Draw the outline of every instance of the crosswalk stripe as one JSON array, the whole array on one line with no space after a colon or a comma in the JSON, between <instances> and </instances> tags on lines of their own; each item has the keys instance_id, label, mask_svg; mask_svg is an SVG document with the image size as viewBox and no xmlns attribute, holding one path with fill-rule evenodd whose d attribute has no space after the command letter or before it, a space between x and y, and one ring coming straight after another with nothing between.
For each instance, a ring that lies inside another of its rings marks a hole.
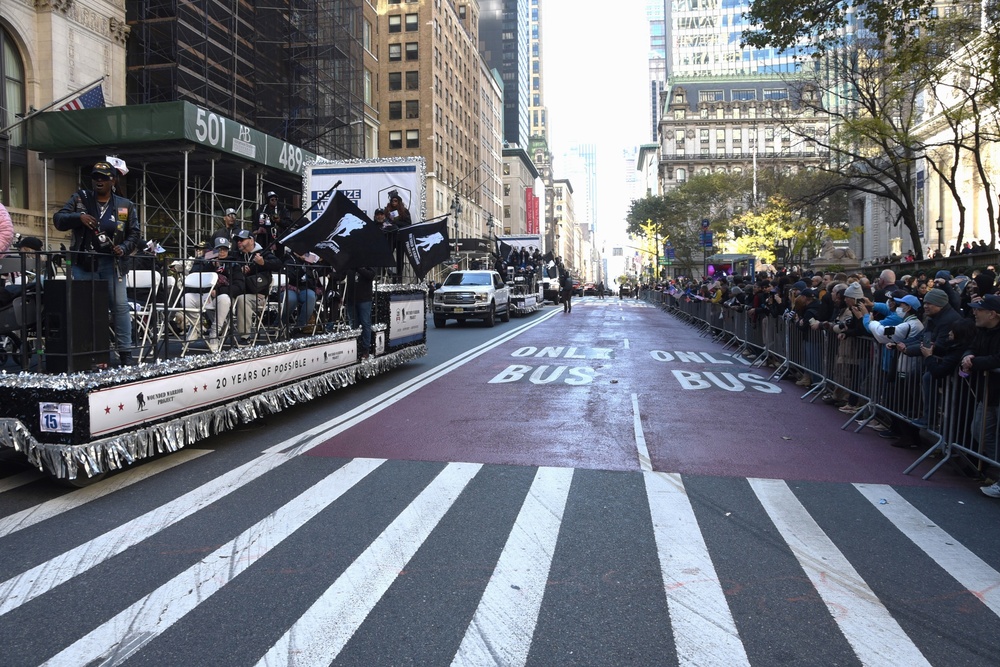
<instances>
[{"instance_id":1,"label":"crosswalk stripe","mask_svg":"<svg viewBox=\"0 0 1000 667\"><path fill-rule=\"evenodd\" d=\"M643 475L648 501L678 659L681 665L725 665L733 667L750 664L723 590L680 475L676 473L651 472Z\"/></svg>"},{"instance_id":2,"label":"crosswalk stripe","mask_svg":"<svg viewBox=\"0 0 1000 667\"><path fill-rule=\"evenodd\" d=\"M72 667L97 661L106 666L120 664L262 558L290 535L353 487L383 463L385 459L354 459L346 464L185 571L164 584L68 647L44 664L51 667Z\"/></svg>"},{"instance_id":3,"label":"crosswalk stripe","mask_svg":"<svg viewBox=\"0 0 1000 667\"><path fill-rule=\"evenodd\" d=\"M481 464L451 463L424 489L286 632L259 661L258 665L327 664L333 661L460 494L481 468Z\"/></svg>"},{"instance_id":4,"label":"crosswalk stripe","mask_svg":"<svg viewBox=\"0 0 1000 667\"><path fill-rule=\"evenodd\" d=\"M499 664L508 666L525 665L538 617L573 476L573 469L543 467L538 470L481 599L452 664L457 667Z\"/></svg>"},{"instance_id":5,"label":"crosswalk stripe","mask_svg":"<svg viewBox=\"0 0 1000 667\"><path fill-rule=\"evenodd\" d=\"M901 532L963 586L969 590L995 614L1000 616L1000 572L990 566L916 509L892 488L884 485L854 484L855 488Z\"/></svg>"},{"instance_id":6,"label":"crosswalk stripe","mask_svg":"<svg viewBox=\"0 0 1000 667\"><path fill-rule=\"evenodd\" d=\"M862 578L801 504L783 480L752 479L748 482L770 518L828 608L833 618L863 665L898 665L902 667L913 667L930 664Z\"/></svg>"},{"instance_id":7,"label":"crosswalk stripe","mask_svg":"<svg viewBox=\"0 0 1000 667\"><path fill-rule=\"evenodd\" d=\"M121 473L87 487L85 487L0 519L0 537L6 536L78 507L184 463L209 453L209 450L183 449L169 456Z\"/></svg>"},{"instance_id":8,"label":"crosswalk stripe","mask_svg":"<svg viewBox=\"0 0 1000 667\"><path fill-rule=\"evenodd\" d=\"M133 546L222 498L289 460L283 455L264 455L240 466L176 499L28 570L0 584L0 616L5 614Z\"/></svg>"},{"instance_id":9,"label":"crosswalk stripe","mask_svg":"<svg viewBox=\"0 0 1000 667\"><path fill-rule=\"evenodd\" d=\"M24 485L31 483L40 479L44 476L41 472L33 471L23 472L0 479L0 493L6 492Z\"/></svg>"}]
</instances>

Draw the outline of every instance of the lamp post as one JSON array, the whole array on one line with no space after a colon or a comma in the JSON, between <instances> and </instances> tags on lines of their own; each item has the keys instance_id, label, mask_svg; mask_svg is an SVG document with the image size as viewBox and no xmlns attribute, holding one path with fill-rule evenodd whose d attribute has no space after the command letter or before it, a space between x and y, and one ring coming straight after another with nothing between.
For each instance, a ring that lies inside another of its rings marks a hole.
<instances>
[{"instance_id":1,"label":"lamp post","mask_svg":"<svg viewBox=\"0 0 1000 667\"><path fill-rule=\"evenodd\" d=\"M943 240L944 222L942 217L939 217L935 223L938 236L938 250L940 255L942 252L943 244Z\"/></svg>"}]
</instances>

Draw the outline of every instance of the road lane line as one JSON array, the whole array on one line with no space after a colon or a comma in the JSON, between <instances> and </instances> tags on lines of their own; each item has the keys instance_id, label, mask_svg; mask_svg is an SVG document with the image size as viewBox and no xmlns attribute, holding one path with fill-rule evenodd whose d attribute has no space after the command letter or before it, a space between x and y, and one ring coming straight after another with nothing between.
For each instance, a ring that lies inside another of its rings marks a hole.
<instances>
[{"instance_id":1,"label":"road lane line","mask_svg":"<svg viewBox=\"0 0 1000 667\"><path fill-rule=\"evenodd\" d=\"M666 594L674 640L680 665L750 665L745 649L680 475L676 473L653 472L643 474L663 583Z\"/></svg>"},{"instance_id":2,"label":"road lane line","mask_svg":"<svg viewBox=\"0 0 1000 667\"><path fill-rule=\"evenodd\" d=\"M854 484L855 488L901 532L951 576L974 595L996 615L1000 616L1000 573L934 523L888 485Z\"/></svg>"},{"instance_id":3,"label":"road lane line","mask_svg":"<svg viewBox=\"0 0 1000 667\"><path fill-rule=\"evenodd\" d=\"M760 502L830 611L831 615L852 647L861 663L865 665L897 665L911 667L930 664L867 584L800 503L784 481L749 478L749 482Z\"/></svg>"},{"instance_id":4,"label":"road lane line","mask_svg":"<svg viewBox=\"0 0 1000 667\"><path fill-rule=\"evenodd\" d=\"M573 476L573 469L540 467L512 528L475 613L452 663L454 667L478 667L482 665L504 665L508 667L525 664L533 637Z\"/></svg>"},{"instance_id":5,"label":"road lane line","mask_svg":"<svg viewBox=\"0 0 1000 667\"><path fill-rule=\"evenodd\" d=\"M78 507L160 473L209 453L211 450L183 449L168 456L154 460L91 485L23 510L0 519L0 537L6 536Z\"/></svg>"},{"instance_id":6,"label":"road lane line","mask_svg":"<svg viewBox=\"0 0 1000 667\"><path fill-rule=\"evenodd\" d=\"M44 663L53 667L98 663L104 666L121 664L195 608L266 555L274 548L384 463L385 459L353 459L188 569L157 588Z\"/></svg>"},{"instance_id":7,"label":"road lane line","mask_svg":"<svg viewBox=\"0 0 1000 667\"><path fill-rule=\"evenodd\" d=\"M23 472L0 479L0 493L2 493L36 481L44 477L43 473L32 470Z\"/></svg>"},{"instance_id":8,"label":"road lane line","mask_svg":"<svg viewBox=\"0 0 1000 667\"><path fill-rule=\"evenodd\" d=\"M285 633L259 661L257 665L328 665L334 660L468 484L481 468L481 464L453 463L446 467L397 517Z\"/></svg>"},{"instance_id":9,"label":"road lane line","mask_svg":"<svg viewBox=\"0 0 1000 667\"><path fill-rule=\"evenodd\" d=\"M638 395L634 393L631 395L633 411L633 423L636 442L637 446L640 469L645 472L652 471L651 462L641 422L640 412L638 402Z\"/></svg>"}]
</instances>

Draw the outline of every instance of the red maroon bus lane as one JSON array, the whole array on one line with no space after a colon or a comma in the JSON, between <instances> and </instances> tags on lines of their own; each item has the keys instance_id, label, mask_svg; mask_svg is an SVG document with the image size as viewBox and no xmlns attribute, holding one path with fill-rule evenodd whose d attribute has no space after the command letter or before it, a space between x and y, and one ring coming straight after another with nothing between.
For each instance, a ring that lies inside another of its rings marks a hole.
<instances>
[{"instance_id":1,"label":"red maroon bus lane","mask_svg":"<svg viewBox=\"0 0 1000 667\"><path fill-rule=\"evenodd\" d=\"M579 299L569 315L559 311L540 324L482 354L312 450L312 455L468 462L622 470L640 470L633 402L639 405L642 433L654 470L695 474L804 480L901 484L948 484L956 479L944 469L926 483L919 478L924 468L909 477L901 473L920 453L894 448L871 429L840 430L848 416L825 404L800 400L803 390L788 381L770 381L768 369L756 369L681 321L657 309L635 301Z\"/></svg>"}]
</instances>

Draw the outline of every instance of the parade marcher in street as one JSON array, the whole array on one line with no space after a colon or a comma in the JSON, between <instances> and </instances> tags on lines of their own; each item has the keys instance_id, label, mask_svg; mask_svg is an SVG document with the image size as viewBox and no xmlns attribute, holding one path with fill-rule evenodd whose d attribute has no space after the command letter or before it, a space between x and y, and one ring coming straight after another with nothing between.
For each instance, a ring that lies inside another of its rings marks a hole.
<instances>
[{"instance_id":1,"label":"parade marcher in street","mask_svg":"<svg viewBox=\"0 0 1000 667\"><path fill-rule=\"evenodd\" d=\"M114 193L119 172L107 162L97 162L91 170L92 189L79 189L53 218L57 230L72 232L71 250L73 254L72 277L77 280L104 280L108 282L109 301L119 360L122 365L132 365L132 323L126 294L126 274L120 261L136 251L141 243L140 229L135 205L129 200Z\"/></svg>"},{"instance_id":2,"label":"parade marcher in street","mask_svg":"<svg viewBox=\"0 0 1000 667\"><path fill-rule=\"evenodd\" d=\"M240 264L245 280L244 292L235 301L238 334L241 344L245 344L251 333L254 314L259 314L264 308L271 282L272 274L280 271L282 267L281 261L273 252L260 246L249 230L240 230L237 234L238 253L236 259Z\"/></svg>"},{"instance_id":3,"label":"parade marcher in street","mask_svg":"<svg viewBox=\"0 0 1000 667\"><path fill-rule=\"evenodd\" d=\"M603 300L605 296L605 288L603 280L598 283L597 289L598 297Z\"/></svg>"},{"instance_id":4,"label":"parade marcher in street","mask_svg":"<svg viewBox=\"0 0 1000 667\"><path fill-rule=\"evenodd\" d=\"M572 308L571 300L573 289L573 280L572 276L568 270L563 269L560 275L561 298L562 298L565 313L571 312Z\"/></svg>"}]
</instances>

